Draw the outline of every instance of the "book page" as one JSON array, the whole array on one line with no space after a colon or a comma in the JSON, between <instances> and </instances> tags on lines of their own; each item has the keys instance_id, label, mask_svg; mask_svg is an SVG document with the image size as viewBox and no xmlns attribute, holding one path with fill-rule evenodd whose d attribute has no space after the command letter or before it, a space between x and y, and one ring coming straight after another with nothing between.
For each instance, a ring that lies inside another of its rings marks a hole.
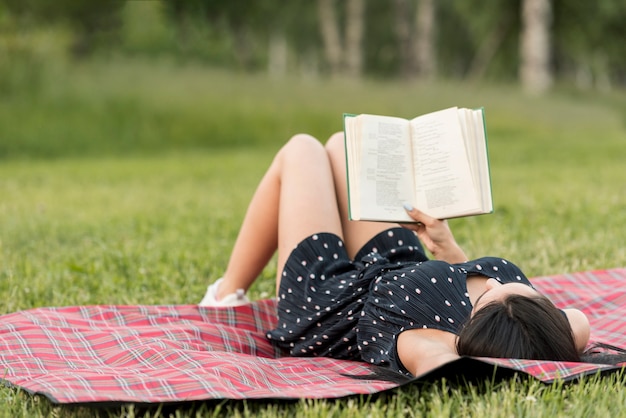
<instances>
[{"instance_id":1,"label":"book page","mask_svg":"<svg viewBox=\"0 0 626 418\"><path fill-rule=\"evenodd\" d=\"M484 115L483 109L477 109L472 112L473 116L473 125L475 128L474 144L476 160L475 165L478 168L474 170L478 173L478 179L477 181L480 186L480 196L482 208L484 212L488 213L493 211L493 205L491 189L491 184L487 146L487 142Z\"/></svg>"},{"instance_id":2,"label":"book page","mask_svg":"<svg viewBox=\"0 0 626 418\"><path fill-rule=\"evenodd\" d=\"M348 199L348 206L349 220L360 219L360 210L359 203L360 201L359 194L358 174L360 167L358 156L360 155L361 144L360 137L360 124L357 123L358 119L356 115L344 114L344 132L346 160L346 168Z\"/></svg>"},{"instance_id":3,"label":"book page","mask_svg":"<svg viewBox=\"0 0 626 418\"><path fill-rule=\"evenodd\" d=\"M419 117L411 121L411 133L414 141L413 154L414 171L416 178L416 198L414 202L414 206L431 216L439 219L460 216L476 211L480 205L473 179L473 175L469 164L457 108L451 108Z\"/></svg>"},{"instance_id":4,"label":"book page","mask_svg":"<svg viewBox=\"0 0 626 418\"><path fill-rule=\"evenodd\" d=\"M412 221L403 208L403 203L414 201L414 184L411 160L411 147L409 137L409 124L407 120L399 118L369 115L361 115L361 124L362 146L360 154L360 218L366 220Z\"/></svg>"},{"instance_id":5,"label":"book page","mask_svg":"<svg viewBox=\"0 0 626 418\"><path fill-rule=\"evenodd\" d=\"M468 161L472 172L473 180L476 189L477 197L481 205L482 212L488 213L493 210L489 173L489 167L487 149L487 145L484 122L484 113L482 108L478 109L459 109L459 118L464 135Z\"/></svg>"}]
</instances>

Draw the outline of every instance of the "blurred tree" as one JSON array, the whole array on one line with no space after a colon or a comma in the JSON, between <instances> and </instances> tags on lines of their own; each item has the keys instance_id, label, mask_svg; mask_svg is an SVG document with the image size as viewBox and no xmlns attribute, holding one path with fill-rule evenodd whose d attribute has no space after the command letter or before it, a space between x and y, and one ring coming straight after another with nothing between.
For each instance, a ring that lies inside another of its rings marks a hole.
<instances>
[{"instance_id":1,"label":"blurred tree","mask_svg":"<svg viewBox=\"0 0 626 418\"><path fill-rule=\"evenodd\" d=\"M550 64L551 56L551 32L552 10L550 0L523 0L521 9L522 29L520 36L520 80L523 88L527 91L533 93L544 93L552 83L552 73Z\"/></svg>"},{"instance_id":2,"label":"blurred tree","mask_svg":"<svg viewBox=\"0 0 626 418\"><path fill-rule=\"evenodd\" d=\"M255 24L259 11L263 10L261 2L254 2L248 3L226 0L163 0L165 14L177 25L181 45L183 52L193 41L190 32L198 26L196 22L208 26L214 32L217 37L227 37L227 41L232 41L232 50L236 65L244 69L251 70L256 67L253 44ZM203 46L210 51L212 45L207 43Z\"/></svg>"},{"instance_id":3,"label":"blurred tree","mask_svg":"<svg viewBox=\"0 0 626 418\"><path fill-rule=\"evenodd\" d=\"M363 0L345 0L345 43L342 36L341 21L337 15L335 0L317 0L320 32L323 42L324 53L331 75L336 76L344 73L352 77L360 77L363 71L363 41L365 5Z\"/></svg>"},{"instance_id":4,"label":"blurred tree","mask_svg":"<svg viewBox=\"0 0 626 418\"><path fill-rule=\"evenodd\" d=\"M578 87L608 89L619 82L622 86L626 84L626 50L624 46L626 42L626 3L622 0L601 0L594 2L567 0L554 0L554 44L555 68L563 78L573 79Z\"/></svg>"},{"instance_id":5,"label":"blurred tree","mask_svg":"<svg viewBox=\"0 0 626 418\"><path fill-rule=\"evenodd\" d=\"M331 74L336 75L341 72L342 62L342 55L343 51L340 27L340 24L335 11L335 0L318 0L318 10L320 30L323 42L324 50L324 55Z\"/></svg>"},{"instance_id":6,"label":"blurred tree","mask_svg":"<svg viewBox=\"0 0 626 418\"><path fill-rule=\"evenodd\" d=\"M437 64L435 50L435 37L436 23L435 4L434 0L418 0L418 5L416 13L416 19L415 54L418 77L422 79L431 79L435 74Z\"/></svg>"},{"instance_id":7,"label":"blurred tree","mask_svg":"<svg viewBox=\"0 0 626 418\"><path fill-rule=\"evenodd\" d=\"M345 51L346 71L348 76L355 77L361 77L363 70L363 44L364 26L365 0L346 0L346 46Z\"/></svg>"},{"instance_id":8,"label":"blurred tree","mask_svg":"<svg viewBox=\"0 0 626 418\"><path fill-rule=\"evenodd\" d=\"M431 79L435 74L436 69L435 38L436 21L435 14L435 4L433 0L417 0L417 6L410 0L394 0L394 17L395 23L394 27L397 41L399 60L399 71L401 76L406 79L418 78L423 79Z\"/></svg>"},{"instance_id":9,"label":"blurred tree","mask_svg":"<svg viewBox=\"0 0 626 418\"><path fill-rule=\"evenodd\" d=\"M411 14L409 0L394 0L394 19L395 23L394 28L397 41L399 60L399 71L402 78L409 79L413 77L415 70L415 64L414 51L412 47L412 41L413 31L410 18Z\"/></svg>"},{"instance_id":10,"label":"blurred tree","mask_svg":"<svg viewBox=\"0 0 626 418\"><path fill-rule=\"evenodd\" d=\"M159 1L127 1L123 9L121 15L123 21L120 33L120 51L127 55L152 56L161 56L170 55L174 52L177 45L176 32L176 27L171 22L167 20L163 12L163 3Z\"/></svg>"},{"instance_id":11,"label":"blurred tree","mask_svg":"<svg viewBox=\"0 0 626 418\"><path fill-rule=\"evenodd\" d=\"M500 10L497 17L494 16L495 23L490 24L482 40L477 43L475 52L470 62L467 75L469 79L475 81L484 79L491 65L506 39L512 35L512 23L518 19L517 14L509 8L508 10Z\"/></svg>"},{"instance_id":12,"label":"blurred tree","mask_svg":"<svg viewBox=\"0 0 626 418\"><path fill-rule=\"evenodd\" d=\"M321 37L319 29L316 2L308 0L292 0L285 2L278 0L273 1L278 1L279 5L274 13L276 17L268 22L273 33L279 32L285 36L288 50L291 57L288 61L303 75L309 77L318 75L320 70L320 53Z\"/></svg>"},{"instance_id":13,"label":"blurred tree","mask_svg":"<svg viewBox=\"0 0 626 418\"><path fill-rule=\"evenodd\" d=\"M456 2L452 0L439 2L439 27L438 36L441 66L447 70L446 76L466 78L473 81L492 79L513 79L517 77L519 57L518 51L519 45L519 8L520 0L515 0L504 2L497 0L489 0ZM454 72L450 73L451 68Z\"/></svg>"},{"instance_id":14,"label":"blurred tree","mask_svg":"<svg viewBox=\"0 0 626 418\"><path fill-rule=\"evenodd\" d=\"M266 0L262 2L235 2L228 0L162 0L165 15L177 28L181 52L199 55L204 53L211 62L238 67L245 70L255 70L263 67L264 63L275 72L284 72L289 62L289 52L294 49L308 53L311 40L313 31L310 16L315 14L311 2L303 0L284 2L277 0Z\"/></svg>"},{"instance_id":15,"label":"blurred tree","mask_svg":"<svg viewBox=\"0 0 626 418\"><path fill-rule=\"evenodd\" d=\"M128 54L169 55L185 60L191 59L214 65L251 71L267 70L276 77L298 71L302 74L313 75L323 72L358 78L365 74L371 77L431 77L473 80L519 81L537 92L547 88L552 81L573 80L577 86L606 89L626 84L626 56L623 44L626 39L626 2L622 0L511 0L504 2L497 0L396 0L390 1L338 0L268 0L253 2L225 0L162 0L158 2L130 2L122 0L101 0L94 2L75 0L0 0L0 10L5 14L4 49L27 61L29 47L24 36L19 37L19 46L13 35L45 30L56 25L64 46L69 44L73 57L86 57L102 48L116 49ZM123 28L126 21L132 21L133 27ZM17 66L4 64L5 72ZM144 12L149 9L153 13L147 17Z\"/></svg>"},{"instance_id":16,"label":"blurred tree","mask_svg":"<svg viewBox=\"0 0 626 418\"><path fill-rule=\"evenodd\" d=\"M87 56L93 52L97 44L110 43L116 36L116 31L121 25L120 13L125 2L121 0L100 0L96 2L88 2L77 0L56 0L51 2L35 0L0 0L10 12L36 24L41 23L47 24L58 23L66 24L73 29L74 39L71 46L71 51L75 57L79 58Z\"/></svg>"}]
</instances>

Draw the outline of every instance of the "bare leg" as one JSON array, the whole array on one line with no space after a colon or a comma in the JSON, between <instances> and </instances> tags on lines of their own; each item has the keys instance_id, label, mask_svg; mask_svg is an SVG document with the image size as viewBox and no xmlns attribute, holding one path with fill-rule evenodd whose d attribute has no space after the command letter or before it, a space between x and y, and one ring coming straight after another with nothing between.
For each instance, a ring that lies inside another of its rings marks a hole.
<instances>
[{"instance_id":1,"label":"bare leg","mask_svg":"<svg viewBox=\"0 0 626 418\"><path fill-rule=\"evenodd\" d=\"M343 132L339 132L330 137L326 145L326 148L333 171L336 194L336 198L339 209L342 225L344 239L347 250L350 257L354 258L359 249L378 233L395 226L399 226L398 224L394 224L379 222L355 221L350 221L348 217L348 195L346 175L346 165L344 139Z\"/></svg>"},{"instance_id":2,"label":"bare leg","mask_svg":"<svg viewBox=\"0 0 626 418\"><path fill-rule=\"evenodd\" d=\"M222 282L219 287L217 295L218 299L239 289L247 290L261 272L274 253L278 249L277 289L285 261L295 246L303 239L315 233L330 232L342 236L341 223L335 195L333 176L327 153L321 143L311 136L301 134L293 137L277 154L258 187L251 201L235 244Z\"/></svg>"}]
</instances>

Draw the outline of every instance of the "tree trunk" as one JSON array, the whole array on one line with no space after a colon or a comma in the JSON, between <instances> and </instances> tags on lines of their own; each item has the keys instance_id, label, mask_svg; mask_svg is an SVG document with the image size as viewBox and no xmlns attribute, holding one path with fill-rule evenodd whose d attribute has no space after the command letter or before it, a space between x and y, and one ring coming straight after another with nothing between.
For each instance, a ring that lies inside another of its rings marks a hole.
<instances>
[{"instance_id":1,"label":"tree trunk","mask_svg":"<svg viewBox=\"0 0 626 418\"><path fill-rule=\"evenodd\" d=\"M521 13L522 25L520 44L520 80L524 89L532 93L541 93L546 91L552 83L552 76L550 66L551 45L550 34L550 29L552 16L550 0L523 0Z\"/></svg>"},{"instance_id":2,"label":"tree trunk","mask_svg":"<svg viewBox=\"0 0 626 418\"><path fill-rule=\"evenodd\" d=\"M270 37L269 43L268 60L268 71L271 76L278 77L282 77L286 75L288 62L288 46L287 39L283 31L274 31Z\"/></svg>"},{"instance_id":3,"label":"tree trunk","mask_svg":"<svg viewBox=\"0 0 626 418\"><path fill-rule=\"evenodd\" d=\"M249 40L249 35L248 28L244 25L236 23L231 23L231 29L234 39L234 52L235 58L240 68L247 70L251 70L251 59L252 55L251 46Z\"/></svg>"},{"instance_id":4,"label":"tree trunk","mask_svg":"<svg viewBox=\"0 0 626 418\"><path fill-rule=\"evenodd\" d=\"M412 46L412 28L409 10L409 5L408 0L394 0L394 28L397 41L400 60L400 73L403 79L409 79L414 76L416 67Z\"/></svg>"},{"instance_id":5,"label":"tree trunk","mask_svg":"<svg viewBox=\"0 0 626 418\"><path fill-rule=\"evenodd\" d=\"M339 23L336 16L335 9L335 0L318 0L318 12L321 35L323 40L324 50L324 54L330 70L331 75L335 76L341 72L342 52L342 45L339 28Z\"/></svg>"},{"instance_id":6,"label":"tree trunk","mask_svg":"<svg viewBox=\"0 0 626 418\"><path fill-rule=\"evenodd\" d=\"M435 16L435 4L434 0L419 0L416 13L416 28L415 51L415 57L418 77L422 79L430 79L434 77L436 71L435 36L434 37L436 23Z\"/></svg>"},{"instance_id":7,"label":"tree trunk","mask_svg":"<svg viewBox=\"0 0 626 418\"><path fill-rule=\"evenodd\" d=\"M347 0L346 9L345 55L345 61L347 76L358 78L362 75L363 51L364 12L364 0Z\"/></svg>"}]
</instances>

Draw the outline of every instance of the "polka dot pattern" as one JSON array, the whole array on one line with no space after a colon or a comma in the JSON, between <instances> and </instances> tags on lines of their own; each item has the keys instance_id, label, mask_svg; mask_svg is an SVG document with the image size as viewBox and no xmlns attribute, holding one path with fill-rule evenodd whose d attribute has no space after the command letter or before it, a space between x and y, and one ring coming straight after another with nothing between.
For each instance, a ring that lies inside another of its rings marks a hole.
<instances>
[{"instance_id":1,"label":"polka dot pattern","mask_svg":"<svg viewBox=\"0 0 626 418\"><path fill-rule=\"evenodd\" d=\"M307 238L297 246L289 257L284 270L278 295L278 325L266 334L272 342L295 356L324 356L365 361L369 363L391 367L399 372L408 373L396 357L396 336L404 330L420 328L434 328L456 333L470 313L472 308L465 283L468 276L478 274L492 277L504 283L519 282L530 284L522 272L512 263L502 259L487 257L461 264L451 265L442 261L427 260L421 245L412 232L402 228L394 228L377 235L361 249L353 261L349 259L342 241L334 234L320 233Z\"/></svg>"}]
</instances>

